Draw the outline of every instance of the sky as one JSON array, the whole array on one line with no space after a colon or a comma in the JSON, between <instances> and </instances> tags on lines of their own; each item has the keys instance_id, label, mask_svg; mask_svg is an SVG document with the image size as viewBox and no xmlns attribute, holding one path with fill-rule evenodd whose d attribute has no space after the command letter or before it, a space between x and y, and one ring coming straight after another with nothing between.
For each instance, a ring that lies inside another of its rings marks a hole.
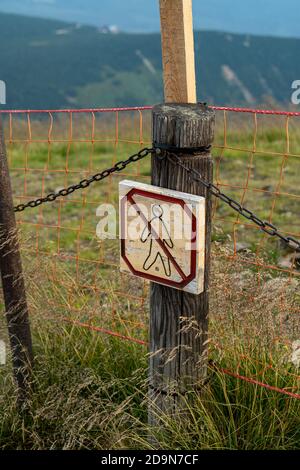
<instances>
[{"instance_id":1,"label":"sky","mask_svg":"<svg viewBox=\"0 0 300 470\"><path fill-rule=\"evenodd\" d=\"M50 18L99 26L106 25L117 25L122 31L139 32L152 32L159 30L159 15L158 0L0 0L0 11ZM226 31L240 33L294 37L300 37L300 0L193 0L194 22L195 29Z\"/></svg>"}]
</instances>

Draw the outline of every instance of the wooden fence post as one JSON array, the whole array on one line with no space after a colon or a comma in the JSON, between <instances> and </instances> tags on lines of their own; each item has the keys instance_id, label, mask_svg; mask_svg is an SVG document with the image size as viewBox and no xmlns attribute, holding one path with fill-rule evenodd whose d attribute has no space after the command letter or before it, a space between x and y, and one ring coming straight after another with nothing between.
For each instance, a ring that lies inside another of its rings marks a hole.
<instances>
[{"instance_id":1,"label":"wooden fence post","mask_svg":"<svg viewBox=\"0 0 300 470\"><path fill-rule=\"evenodd\" d=\"M211 228L211 196L204 187L197 183L191 182L186 172L165 158L152 155L152 184L206 197L205 260L204 292L199 295L195 295L153 283L150 289L150 386L149 425L159 425L161 413L171 416L180 410L180 396L192 387L201 387L207 371L207 337L208 333L210 250ZM204 147L212 145L214 134L215 112L204 105L196 104L196 93L192 15L192 0L160 0L165 99L166 104L154 107L152 116L153 122L153 142L158 144L181 148ZM179 156L185 165L198 171L206 181L213 181L213 165L210 151L196 154L183 153Z\"/></svg>"},{"instance_id":2,"label":"wooden fence post","mask_svg":"<svg viewBox=\"0 0 300 470\"><path fill-rule=\"evenodd\" d=\"M7 321L15 376L18 388L19 405L25 402L27 396L33 357L31 336L24 280L23 278L21 258L19 250L18 237L15 216L13 209L13 200L6 153L3 125L0 118L0 266Z\"/></svg>"},{"instance_id":3,"label":"wooden fence post","mask_svg":"<svg viewBox=\"0 0 300 470\"><path fill-rule=\"evenodd\" d=\"M153 283L151 284L150 303L150 396L155 405L152 411L150 406L149 422L154 425L158 420L157 410L172 415L178 408L178 393L183 393L192 387L200 387L202 382L206 375L207 363L207 345L209 298L208 288L209 284L210 254L211 222L211 196L201 184L190 181L187 172L172 163L166 158L160 158L153 154L152 161L152 184L206 197L205 264L204 292L199 295L192 294ZM157 106L153 110L153 140L158 144L169 145L182 148L209 146L212 142L214 131L214 112L203 105L166 104ZM192 155L188 153L179 155L185 165L198 171L206 181L212 181L213 173L213 166L210 152Z\"/></svg>"}]
</instances>

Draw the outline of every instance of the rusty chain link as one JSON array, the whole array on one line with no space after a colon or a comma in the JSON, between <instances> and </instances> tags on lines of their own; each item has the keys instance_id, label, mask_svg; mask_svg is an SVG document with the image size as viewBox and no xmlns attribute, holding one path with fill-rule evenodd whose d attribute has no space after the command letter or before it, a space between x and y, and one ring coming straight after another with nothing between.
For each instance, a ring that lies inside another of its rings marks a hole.
<instances>
[{"instance_id":1,"label":"rusty chain link","mask_svg":"<svg viewBox=\"0 0 300 470\"><path fill-rule=\"evenodd\" d=\"M262 220L251 211L229 196L224 193L214 184L204 180L198 171L190 168L184 164L177 154L171 152L166 148L161 148L158 145L151 148L144 148L131 156L126 160L117 162L114 166L90 177L82 180L77 184L72 185L57 192L53 192L42 198L30 201L25 204L20 204L14 207L14 212L21 212L28 208L35 208L46 202L53 202L59 197L65 197L77 190L89 187L92 183L101 181L113 173L122 171L130 164L138 161L144 158L150 154L155 153L161 157L163 152L166 156L171 163L180 167L187 172L191 180L201 184L208 189L213 196L221 200L231 207L235 211L243 217L251 221L259 227L265 233L272 237L276 237L293 249L300 253L300 241L290 236L286 237L280 232L278 228L271 223L267 221Z\"/></svg>"}]
</instances>

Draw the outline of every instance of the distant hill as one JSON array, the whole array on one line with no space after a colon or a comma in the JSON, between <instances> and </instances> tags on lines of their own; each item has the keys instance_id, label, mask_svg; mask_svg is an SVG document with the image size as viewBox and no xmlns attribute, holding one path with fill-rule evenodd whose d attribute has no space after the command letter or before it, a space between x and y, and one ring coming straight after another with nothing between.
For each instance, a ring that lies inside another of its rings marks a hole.
<instances>
[{"instance_id":1,"label":"distant hill","mask_svg":"<svg viewBox=\"0 0 300 470\"><path fill-rule=\"evenodd\" d=\"M159 34L116 34L100 32L97 28L72 24L51 20L39 19L6 14L0 14L0 79L7 83L7 107L12 108L78 107L93 106L113 106L151 104L162 100L161 47ZM292 81L300 78L300 62L297 60L300 48L300 39L289 39L239 35L216 32L195 32L195 38L198 94L198 99L222 105L253 105L260 104L271 98L278 103L288 103L290 99Z\"/></svg>"}]
</instances>

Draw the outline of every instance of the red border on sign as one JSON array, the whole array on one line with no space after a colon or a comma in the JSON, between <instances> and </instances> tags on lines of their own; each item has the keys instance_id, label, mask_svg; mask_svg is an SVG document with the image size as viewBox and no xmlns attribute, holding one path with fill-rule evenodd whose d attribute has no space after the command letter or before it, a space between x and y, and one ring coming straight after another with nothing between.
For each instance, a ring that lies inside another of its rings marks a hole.
<instances>
[{"instance_id":1,"label":"red border on sign","mask_svg":"<svg viewBox=\"0 0 300 470\"><path fill-rule=\"evenodd\" d=\"M146 279L173 287L183 288L193 280L196 276L196 259L197 253L196 249L191 249L191 269L188 276L185 275L176 262L173 257L168 251L164 244L161 245L167 256L169 256L172 263L177 271L182 276L182 281L178 282L166 279L141 271L136 270L129 261L126 255L125 223L126 202L128 202L133 205L137 205L133 198L134 194L142 195L142 196L172 203L179 204L191 219L192 223L191 239L191 243L195 242L196 224L196 218L195 216L182 199L164 195L162 195L147 191L135 188L132 188L122 199L120 204L121 214L121 254L122 258L126 263L130 270L133 274ZM151 229L151 224L147 220L144 222L149 224Z\"/></svg>"}]
</instances>

